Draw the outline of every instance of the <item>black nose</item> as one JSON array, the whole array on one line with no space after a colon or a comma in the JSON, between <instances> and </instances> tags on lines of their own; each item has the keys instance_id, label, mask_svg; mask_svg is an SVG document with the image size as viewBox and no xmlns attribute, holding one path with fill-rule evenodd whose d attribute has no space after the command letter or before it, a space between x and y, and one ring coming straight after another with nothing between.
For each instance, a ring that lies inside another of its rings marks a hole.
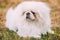
<instances>
[{"instance_id":1,"label":"black nose","mask_svg":"<svg viewBox=\"0 0 60 40\"><path fill-rule=\"evenodd\" d=\"M26 18L30 18L30 13L26 13Z\"/></svg>"},{"instance_id":2,"label":"black nose","mask_svg":"<svg viewBox=\"0 0 60 40\"><path fill-rule=\"evenodd\" d=\"M26 13L26 15L30 15L30 13Z\"/></svg>"}]
</instances>

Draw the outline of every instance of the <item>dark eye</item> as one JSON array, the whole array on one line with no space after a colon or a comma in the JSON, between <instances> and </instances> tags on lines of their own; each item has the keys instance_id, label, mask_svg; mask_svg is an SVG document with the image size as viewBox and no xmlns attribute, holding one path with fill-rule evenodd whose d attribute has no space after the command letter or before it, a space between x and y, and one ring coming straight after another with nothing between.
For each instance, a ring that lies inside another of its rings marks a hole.
<instances>
[{"instance_id":1,"label":"dark eye","mask_svg":"<svg viewBox=\"0 0 60 40\"><path fill-rule=\"evenodd\" d=\"M34 15L36 13L32 11L31 11Z\"/></svg>"}]
</instances>

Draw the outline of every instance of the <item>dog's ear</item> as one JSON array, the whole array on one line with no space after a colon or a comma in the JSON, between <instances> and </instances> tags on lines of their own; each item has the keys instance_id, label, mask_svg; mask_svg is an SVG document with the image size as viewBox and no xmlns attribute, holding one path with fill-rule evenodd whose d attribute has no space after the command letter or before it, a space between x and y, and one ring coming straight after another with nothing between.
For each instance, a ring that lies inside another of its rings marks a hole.
<instances>
[{"instance_id":1,"label":"dog's ear","mask_svg":"<svg viewBox=\"0 0 60 40\"><path fill-rule=\"evenodd\" d=\"M10 14L14 12L14 11L13 7L11 7L7 10L6 15L6 19L9 15Z\"/></svg>"},{"instance_id":2,"label":"dog's ear","mask_svg":"<svg viewBox=\"0 0 60 40\"><path fill-rule=\"evenodd\" d=\"M17 27L15 27L15 22L14 24L15 19L14 21L15 17L14 9L15 8L11 7L7 10L6 17L6 21L5 25L7 28L16 32L17 31Z\"/></svg>"},{"instance_id":3,"label":"dog's ear","mask_svg":"<svg viewBox=\"0 0 60 40\"><path fill-rule=\"evenodd\" d=\"M51 9L51 8L48 3L43 3L44 8L45 7L44 11L45 9L45 13L48 13L46 14L50 13Z\"/></svg>"}]
</instances>

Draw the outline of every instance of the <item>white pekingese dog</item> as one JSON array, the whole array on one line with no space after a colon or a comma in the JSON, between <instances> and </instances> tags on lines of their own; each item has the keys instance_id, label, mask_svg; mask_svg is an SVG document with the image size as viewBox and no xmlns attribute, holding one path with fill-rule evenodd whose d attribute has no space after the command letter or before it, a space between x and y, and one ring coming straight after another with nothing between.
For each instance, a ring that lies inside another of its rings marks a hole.
<instances>
[{"instance_id":1,"label":"white pekingese dog","mask_svg":"<svg viewBox=\"0 0 60 40\"><path fill-rule=\"evenodd\" d=\"M7 11L6 18L6 24L5 22L6 27L10 29L11 30L15 31L19 36L24 37L35 37L36 38L41 36L41 34L46 34L46 32L50 33L54 33L53 32L51 29L51 25L50 12L51 11L49 7L46 3L42 2L28 1L24 1L26 2L23 2L20 4L15 8L12 7L8 9L10 10Z\"/></svg>"}]
</instances>

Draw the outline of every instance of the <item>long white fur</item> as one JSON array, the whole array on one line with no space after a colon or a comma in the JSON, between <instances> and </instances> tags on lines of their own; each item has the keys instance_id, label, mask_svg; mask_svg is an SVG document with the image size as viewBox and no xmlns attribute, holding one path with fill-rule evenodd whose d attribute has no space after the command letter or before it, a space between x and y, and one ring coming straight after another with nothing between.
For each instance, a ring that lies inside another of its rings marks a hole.
<instances>
[{"instance_id":1,"label":"long white fur","mask_svg":"<svg viewBox=\"0 0 60 40\"><path fill-rule=\"evenodd\" d=\"M18 35L24 37L36 37L34 38L40 37L41 33L44 34L46 34L46 32L53 33L53 31L51 29L51 25L50 12L51 11L50 8L46 3L42 2L28 1L24 1L26 2L23 2L20 4L14 9L12 7L8 9L6 16L6 24L5 22L6 27L10 29L11 30L15 31ZM25 11L30 11L31 10L38 13L39 15L38 19L39 18L38 20L40 21L36 22L27 22L25 19L26 15L22 16L22 13ZM16 32L17 29L19 31Z\"/></svg>"}]
</instances>

